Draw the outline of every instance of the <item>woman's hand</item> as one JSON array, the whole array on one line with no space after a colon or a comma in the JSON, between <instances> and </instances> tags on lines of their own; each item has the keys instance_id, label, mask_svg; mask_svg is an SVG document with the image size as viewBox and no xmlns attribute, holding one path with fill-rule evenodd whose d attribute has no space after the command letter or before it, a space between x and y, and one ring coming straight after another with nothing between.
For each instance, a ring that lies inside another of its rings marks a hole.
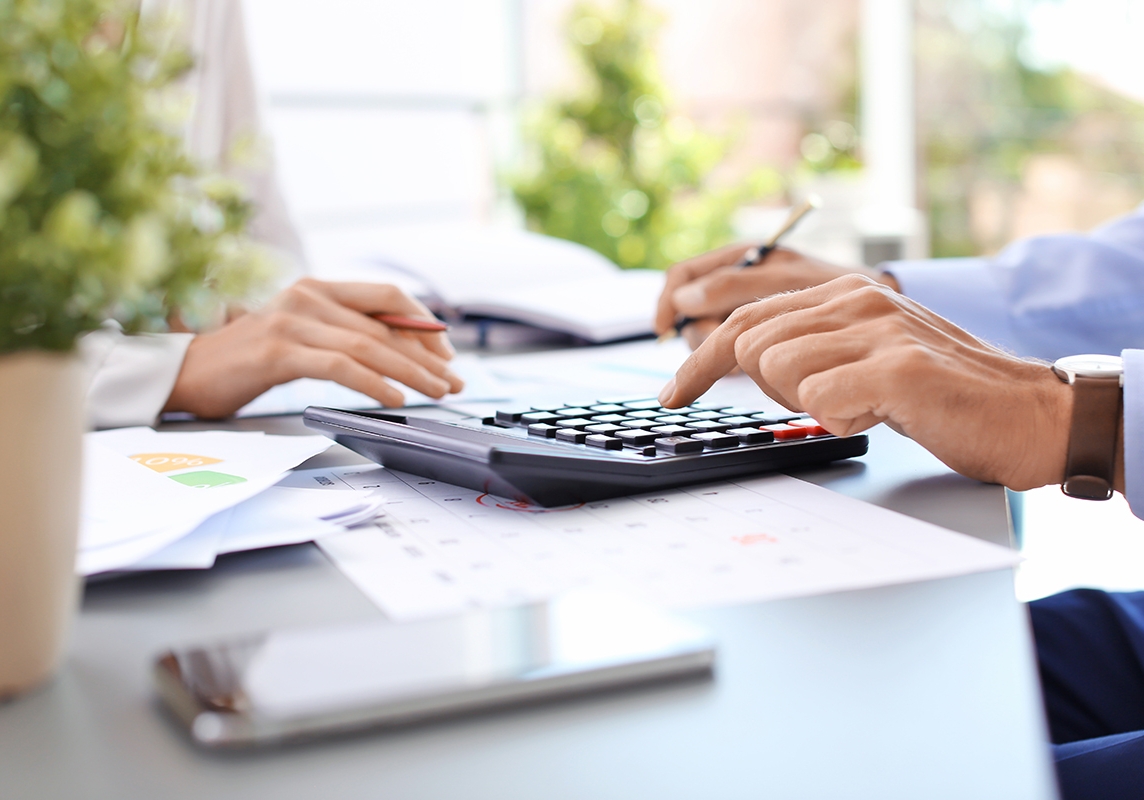
<instances>
[{"instance_id":1,"label":"woman's hand","mask_svg":"<svg viewBox=\"0 0 1144 800\"><path fill-rule=\"evenodd\" d=\"M998 350L914 302L867 277L852 275L801 291L773 296L739 308L691 355L659 397L666 407L683 407L703 394L715 381L738 365L769 396L792 410L806 411L836 436L855 434L883 421L918 442L953 469L967 476L1023 490L1063 480L1072 407L1072 391L1044 364L1020 359Z\"/></svg>"},{"instance_id":2,"label":"woman's hand","mask_svg":"<svg viewBox=\"0 0 1144 800\"><path fill-rule=\"evenodd\" d=\"M390 378L433 398L463 389L463 381L447 367L454 352L445 335L391 329L367 314L390 313L433 319L432 315L422 304L392 286L366 283L337 283L304 278L274 297L265 307L238 316L217 330L194 337L164 411L186 411L208 419L230 415L271 387L302 377L329 379L374 398L387 407L404 405L403 394L385 379Z\"/></svg>"}]
</instances>

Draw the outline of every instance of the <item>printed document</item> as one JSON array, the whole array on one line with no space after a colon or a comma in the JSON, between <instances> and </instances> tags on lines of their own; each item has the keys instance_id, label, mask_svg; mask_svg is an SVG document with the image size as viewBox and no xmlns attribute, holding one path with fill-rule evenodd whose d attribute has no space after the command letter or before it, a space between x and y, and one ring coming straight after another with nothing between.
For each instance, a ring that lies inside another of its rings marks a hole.
<instances>
[{"instance_id":1,"label":"printed document","mask_svg":"<svg viewBox=\"0 0 1144 800\"><path fill-rule=\"evenodd\" d=\"M542 599L582 585L619 590L673 610L737 604L910 582L1011 567L1019 559L1014 552L780 474L552 509L541 508L378 467L360 466L308 471L305 480L330 488L378 493L384 513L370 525L324 537L317 544L339 568L393 620L406 620L447 614L471 607L494 607Z\"/></svg>"}]
</instances>

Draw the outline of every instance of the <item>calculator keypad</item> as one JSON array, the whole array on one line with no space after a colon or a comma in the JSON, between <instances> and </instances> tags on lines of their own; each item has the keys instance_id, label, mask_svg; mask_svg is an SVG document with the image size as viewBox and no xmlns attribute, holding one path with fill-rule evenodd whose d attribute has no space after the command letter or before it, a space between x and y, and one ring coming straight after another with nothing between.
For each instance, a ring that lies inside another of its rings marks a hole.
<instances>
[{"instance_id":1,"label":"calculator keypad","mask_svg":"<svg viewBox=\"0 0 1144 800\"><path fill-rule=\"evenodd\" d=\"M521 410L498 410L488 423L503 427L524 428L530 437L552 440L562 446L569 445L614 450L649 458L690 454L778 443L831 434L815 420L801 414L786 412L764 412L716 403L698 403L682 409L666 409L653 399L630 401L600 402L596 404L535 406Z\"/></svg>"}]
</instances>

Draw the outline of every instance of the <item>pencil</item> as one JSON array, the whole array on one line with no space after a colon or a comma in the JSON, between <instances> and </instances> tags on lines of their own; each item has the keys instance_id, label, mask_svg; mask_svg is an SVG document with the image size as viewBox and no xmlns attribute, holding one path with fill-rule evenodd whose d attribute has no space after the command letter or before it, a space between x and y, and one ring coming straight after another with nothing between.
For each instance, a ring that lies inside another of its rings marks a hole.
<instances>
[{"instance_id":1,"label":"pencil","mask_svg":"<svg viewBox=\"0 0 1144 800\"><path fill-rule=\"evenodd\" d=\"M811 211L821 206L821 199L814 195L810 195L804 202L792 210L783 224L765 243L747 250L741 260L733 266L740 269L756 266L762 263L777 246L782 237L795 227L801 219ZM681 334L683 328L697 321L694 317L683 317L675 323L673 327L659 337L658 341L665 342Z\"/></svg>"},{"instance_id":2,"label":"pencil","mask_svg":"<svg viewBox=\"0 0 1144 800\"><path fill-rule=\"evenodd\" d=\"M443 332L449 330L449 325L443 322L394 314L384 313L373 313L368 315L393 329L423 332Z\"/></svg>"}]
</instances>

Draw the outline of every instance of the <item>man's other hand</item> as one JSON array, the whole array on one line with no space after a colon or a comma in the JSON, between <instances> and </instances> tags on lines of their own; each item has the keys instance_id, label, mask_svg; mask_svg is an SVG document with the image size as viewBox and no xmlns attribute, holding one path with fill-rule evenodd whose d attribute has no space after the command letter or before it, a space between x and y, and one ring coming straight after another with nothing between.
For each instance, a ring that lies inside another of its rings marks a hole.
<instances>
[{"instance_id":1,"label":"man's other hand","mask_svg":"<svg viewBox=\"0 0 1144 800\"><path fill-rule=\"evenodd\" d=\"M683 407L703 394L715 381L738 365L769 396L792 410L805 411L838 436L854 434L884 422L917 441L953 469L967 476L1023 490L1063 480L1072 405L1072 391L1044 364L1016 358L997 349L873 279L852 274L803 291L773 296L739 308L691 355L659 397L666 407Z\"/></svg>"},{"instance_id":2,"label":"man's other hand","mask_svg":"<svg viewBox=\"0 0 1144 800\"><path fill-rule=\"evenodd\" d=\"M194 337L164 411L188 411L205 418L220 418L231 414L273 386L304 377L328 379L372 397L387 406L402 406L403 394L385 379L392 379L435 399L464 388L462 380L447 367L454 352L444 333L426 333L392 329L367 315L373 313L389 313L432 319L432 314L420 303L389 284L337 283L304 278L274 297L264 308L239 315L217 330Z\"/></svg>"},{"instance_id":3,"label":"man's other hand","mask_svg":"<svg viewBox=\"0 0 1144 800\"><path fill-rule=\"evenodd\" d=\"M671 329L679 318L688 317L698 320L681 332L694 349L738 307L775 294L809 288L848 274L864 274L897 291L899 287L893 276L864 267L850 268L833 265L784 248L775 249L760 265L743 269L734 267L751 245L738 244L725 247L677 264L668 271L664 289L658 301L654 324L655 332L660 335Z\"/></svg>"}]
</instances>

